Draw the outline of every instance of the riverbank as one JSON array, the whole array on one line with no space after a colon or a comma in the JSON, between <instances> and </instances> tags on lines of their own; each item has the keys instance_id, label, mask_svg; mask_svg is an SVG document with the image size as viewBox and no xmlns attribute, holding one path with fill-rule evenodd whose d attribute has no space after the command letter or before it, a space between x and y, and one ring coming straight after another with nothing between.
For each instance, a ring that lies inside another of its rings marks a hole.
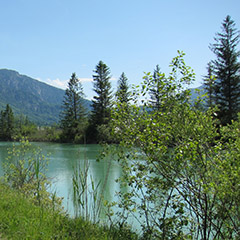
<instances>
[{"instance_id":1,"label":"riverbank","mask_svg":"<svg viewBox=\"0 0 240 240\"><path fill-rule=\"evenodd\" d=\"M138 239L136 235L127 229L121 229L114 227L108 227L90 223L80 218L69 218L67 214L57 210L34 205L31 201L15 190L10 189L9 187L1 183L0 184L0 233L2 239L79 239L94 239L98 240L105 239Z\"/></svg>"}]
</instances>

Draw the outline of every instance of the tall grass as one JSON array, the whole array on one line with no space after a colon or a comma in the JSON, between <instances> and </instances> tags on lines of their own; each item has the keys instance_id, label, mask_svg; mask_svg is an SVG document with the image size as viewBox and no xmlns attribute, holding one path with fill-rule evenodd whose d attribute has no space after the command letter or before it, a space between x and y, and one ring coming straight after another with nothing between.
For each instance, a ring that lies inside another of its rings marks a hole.
<instances>
[{"instance_id":1,"label":"tall grass","mask_svg":"<svg viewBox=\"0 0 240 240\"><path fill-rule=\"evenodd\" d=\"M75 166L74 171L72 178L73 192L73 199L75 215L77 217L81 217L88 221L90 221L93 223L99 223L104 204L103 203L104 198L103 194L105 190L106 184L109 174L110 166L111 162L109 160L108 168L107 172L103 181L100 180L96 182L90 170L90 165L89 160L85 159L81 161Z\"/></svg>"}]
</instances>

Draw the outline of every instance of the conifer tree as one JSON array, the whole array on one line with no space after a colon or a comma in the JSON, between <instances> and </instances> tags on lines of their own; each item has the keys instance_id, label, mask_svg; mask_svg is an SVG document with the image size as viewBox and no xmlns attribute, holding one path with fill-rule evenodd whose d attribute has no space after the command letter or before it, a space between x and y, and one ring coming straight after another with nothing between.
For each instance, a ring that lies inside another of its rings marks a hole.
<instances>
[{"instance_id":1,"label":"conifer tree","mask_svg":"<svg viewBox=\"0 0 240 240\"><path fill-rule=\"evenodd\" d=\"M94 86L93 90L95 91L96 95L93 97L92 104L93 109L92 114L92 119L93 123L97 125L106 124L109 122L110 118L110 112L112 104L111 99L112 99L112 95L110 79L111 78L110 73L109 67L104 63L100 60L94 71L93 80L93 86Z\"/></svg>"},{"instance_id":2,"label":"conifer tree","mask_svg":"<svg viewBox=\"0 0 240 240\"><path fill-rule=\"evenodd\" d=\"M85 133L86 123L86 110L84 106L84 96L83 89L82 85L80 81L77 77L75 73L73 73L68 83L68 86L65 92L65 94L62 107L63 109L60 116L61 120L61 127L63 131L63 139L67 141L73 142L74 141L80 141L83 137Z\"/></svg>"},{"instance_id":3,"label":"conifer tree","mask_svg":"<svg viewBox=\"0 0 240 240\"><path fill-rule=\"evenodd\" d=\"M118 86L116 94L117 100L118 101L121 103L126 103L127 105L130 100L130 95L129 88L128 79L125 74L124 72L123 72L120 77L118 81Z\"/></svg>"},{"instance_id":4,"label":"conifer tree","mask_svg":"<svg viewBox=\"0 0 240 240\"><path fill-rule=\"evenodd\" d=\"M106 64L101 61L100 60L94 71L93 80L93 89L96 94L93 98L92 103L92 111L89 129L88 132L88 140L92 142L97 142L105 140L107 133L106 129L110 120L110 115L112 104L112 93L110 79L111 78L110 73L110 69Z\"/></svg>"},{"instance_id":5,"label":"conifer tree","mask_svg":"<svg viewBox=\"0 0 240 240\"><path fill-rule=\"evenodd\" d=\"M210 48L216 56L216 60L212 61L214 73L216 77L216 80L214 86L214 93L217 104L219 108L219 116L220 120L223 125L231 123L231 120L236 119L239 111L240 105L240 64L238 60L240 53L237 49L237 44L238 46L240 36L238 31L236 30L234 21L228 15L224 20L222 24L222 32L216 34L215 43L210 45Z\"/></svg>"},{"instance_id":6,"label":"conifer tree","mask_svg":"<svg viewBox=\"0 0 240 240\"><path fill-rule=\"evenodd\" d=\"M2 140L4 140L9 141L13 139L14 129L14 117L13 112L8 103L4 111L3 110L1 111L0 122L0 136Z\"/></svg>"}]
</instances>

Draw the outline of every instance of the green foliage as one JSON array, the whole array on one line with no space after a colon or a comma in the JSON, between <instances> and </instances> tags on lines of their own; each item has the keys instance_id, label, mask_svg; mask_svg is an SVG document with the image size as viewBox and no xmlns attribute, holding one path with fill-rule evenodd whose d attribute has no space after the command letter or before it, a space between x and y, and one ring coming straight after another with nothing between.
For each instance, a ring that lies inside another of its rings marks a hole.
<instances>
[{"instance_id":1,"label":"green foliage","mask_svg":"<svg viewBox=\"0 0 240 240\"><path fill-rule=\"evenodd\" d=\"M46 169L47 159L42 155L41 150L35 148L26 140L22 139L20 143L13 144L13 148L9 150L9 155L4 166L4 178L5 182L0 184L0 237L11 239L94 239L98 240L105 239L137 239L137 235L133 233L130 229L114 227L115 226L107 227L95 223L99 221L100 208L102 201L101 197L102 193L99 189L99 185L95 185L93 178L88 182L89 175L88 168L88 162L85 162L85 168L76 168L73 180L75 188L75 199L84 212L86 211L86 215L82 215L75 218L70 218L67 214L63 212L60 199L54 194L47 192L47 188L49 182L44 173ZM86 196L90 193L90 197ZM90 222L91 219L94 223Z\"/></svg>"},{"instance_id":2,"label":"green foliage","mask_svg":"<svg viewBox=\"0 0 240 240\"><path fill-rule=\"evenodd\" d=\"M36 129L37 130L27 135L27 137L30 141L39 142L60 142L61 138L60 137L62 133L62 131L59 126L55 125L51 126L39 127Z\"/></svg>"},{"instance_id":3,"label":"green foliage","mask_svg":"<svg viewBox=\"0 0 240 240\"><path fill-rule=\"evenodd\" d=\"M50 184L50 183L45 174L46 169L48 162L47 158L42 154L41 149L35 148L28 141L23 138L19 143L14 143L12 148L9 150L7 159L3 166L4 172L4 177L5 181L11 188L16 189L33 201L35 203L43 206L52 204L52 197L54 196L47 192L47 188ZM59 204L59 199L57 199L56 204Z\"/></svg>"},{"instance_id":4,"label":"green foliage","mask_svg":"<svg viewBox=\"0 0 240 240\"><path fill-rule=\"evenodd\" d=\"M96 67L95 72L94 70L95 74L93 75L94 85L94 89L92 89L96 92L97 96L94 96L93 105L92 104L93 109L92 114L92 120L94 124L99 125L108 123L110 119L110 109L112 104L111 101L112 96L111 95L110 71L106 64L104 64L101 60Z\"/></svg>"},{"instance_id":5,"label":"green foliage","mask_svg":"<svg viewBox=\"0 0 240 240\"><path fill-rule=\"evenodd\" d=\"M20 116L15 117L15 126L14 139L17 140L21 139L23 137L28 137L29 140L33 134L34 135L37 131L37 126L33 123L26 117L24 115L20 115Z\"/></svg>"},{"instance_id":6,"label":"green foliage","mask_svg":"<svg viewBox=\"0 0 240 240\"><path fill-rule=\"evenodd\" d=\"M190 94L189 90L187 90L187 86L192 83L195 77L193 70L189 67L185 65L183 58L185 54L182 52L178 51L178 56L173 59L170 65L172 69L168 77L163 73L160 72L160 68L157 66L152 76L151 73L147 73L144 77L144 81L142 85L142 92L136 94L138 95L147 96L149 93L151 100L143 103L149 107L159 111L169 111L174 104L178 102L184 102L189 100Z\"/></svg>"},{"instance_id":7,"label":"green foliage","mask_svg":"<svg viewBox=\"0 0 240 240\"><path fill-rule=\"evenodd\" d=\"M1 111L0 120L0 139L3 140L8 141L13 139L14 131L14 117L13 112L8 103L6 106L6 109L3 111Z\"/></svg>"},{"instance_id":8,"label":"green foliage","mask_svg":"<svg viewBox=\"0 0 240 240\"><path fill-rule=\"evenodd\" d=\"M240 192L237 184L240 180L239 141L239 122L235 122L230 126L220 129L222 138L220 138L217 122L212 118L215 109L210 109L204 113L189 103L189 93L185 86L194 80L194 73L184 62L183 55L180 51L178 56L172 60L170 76L163 75L158 80L163 87L159 88L161 95L161 105L157 112L151 108L152 102L143 100L144 107L138 107L138 97L147 96L151 87L151 83L156 81L150 73L146 75L141 87L136 87L132 96L136 103L126 110L119 105L114 109L112 125L113 133L118 139L120 143L116 151L119 161L122 165L124 173L123 177L119 180L123 186L128 188L127 192L119 192L119 201L118 206L123 210L118 213L123 219L127 219L128 215L133 215L142 227L143 239L236 239L240 237L237 229L240 225L238 206Z\"/></svg>"},{"instance_id":9,"label":"green foliage","mask_svg":"<svg viewBox=\"0 0 240 240\"><path fill-rule=\"evenodd\" d=\"M45 126L39 127L28 119L26 116L22 115L18 116L14 116L10 106L8 105L7 105L5 110L1 111L0 120L0 140L5 141L19 141L23 138L27 138L31 141L38 141L55 142L59 142L60 140L60 135L62 131L59 128L56 124L52 126ZM77 135L75 140L77 141L75 142L80 142L82 140L82 136Z\"/></svg>"},{"instance_id":10,"label":"green foliage","mask_svg":"<svg viewBox=\"0 0 240 240\"><path fill-rule=\"evenodd\" d=\"M151 78L147 78L148 74L146 77L146 78L149 82L148 81L149 88L149 92L151 99L150 101L153 108L160 110L162 104L161 102L163 99L163 95L168 93L168 90L169 86L165 80L165 74L160 73L160 69L159 65L157 65Z\"/></svg>"},{"instance_id":11,"label":"green foliage","mask_svg":"<svg viewBox=\"0 0 240 240\"><path fill-rule=\"evenodd\" d=\"M4 240L6 235L6 239L50 239L53 237L57 239L62 232L62 226L64 230L64 225L62 225L63 217L52 211L48 209L45 210L42 208L32 204L32 202L28 200L21 193L12 190L1 182L0 187L0 232L5 236L1 236Z\"/></svg>"}]
</instances>

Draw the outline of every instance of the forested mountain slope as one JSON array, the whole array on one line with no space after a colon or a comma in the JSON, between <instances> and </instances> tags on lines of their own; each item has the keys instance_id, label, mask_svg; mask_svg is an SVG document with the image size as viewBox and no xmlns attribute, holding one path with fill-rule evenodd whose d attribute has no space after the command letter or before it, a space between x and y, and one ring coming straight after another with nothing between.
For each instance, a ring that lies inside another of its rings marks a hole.
<instances>
[{"instance_id":1,"label":"forested mountain slope","mask_svg":"<svg viewBox=\"0 0 240 240\"><path fill-rule=\"evenodd\" d=\"M29 120L33 121L39 124L50 124L58 122L62 104L63 98L65 91L61 89L54 87L39 81L27 76L20 74L16 71L5 69L0 69L0 109L2 109L8 104L10 105L16 115L21 114L28 116ZM86 100L88 104L89 106L89 101Z\"/></svg>"}]
</instances>

